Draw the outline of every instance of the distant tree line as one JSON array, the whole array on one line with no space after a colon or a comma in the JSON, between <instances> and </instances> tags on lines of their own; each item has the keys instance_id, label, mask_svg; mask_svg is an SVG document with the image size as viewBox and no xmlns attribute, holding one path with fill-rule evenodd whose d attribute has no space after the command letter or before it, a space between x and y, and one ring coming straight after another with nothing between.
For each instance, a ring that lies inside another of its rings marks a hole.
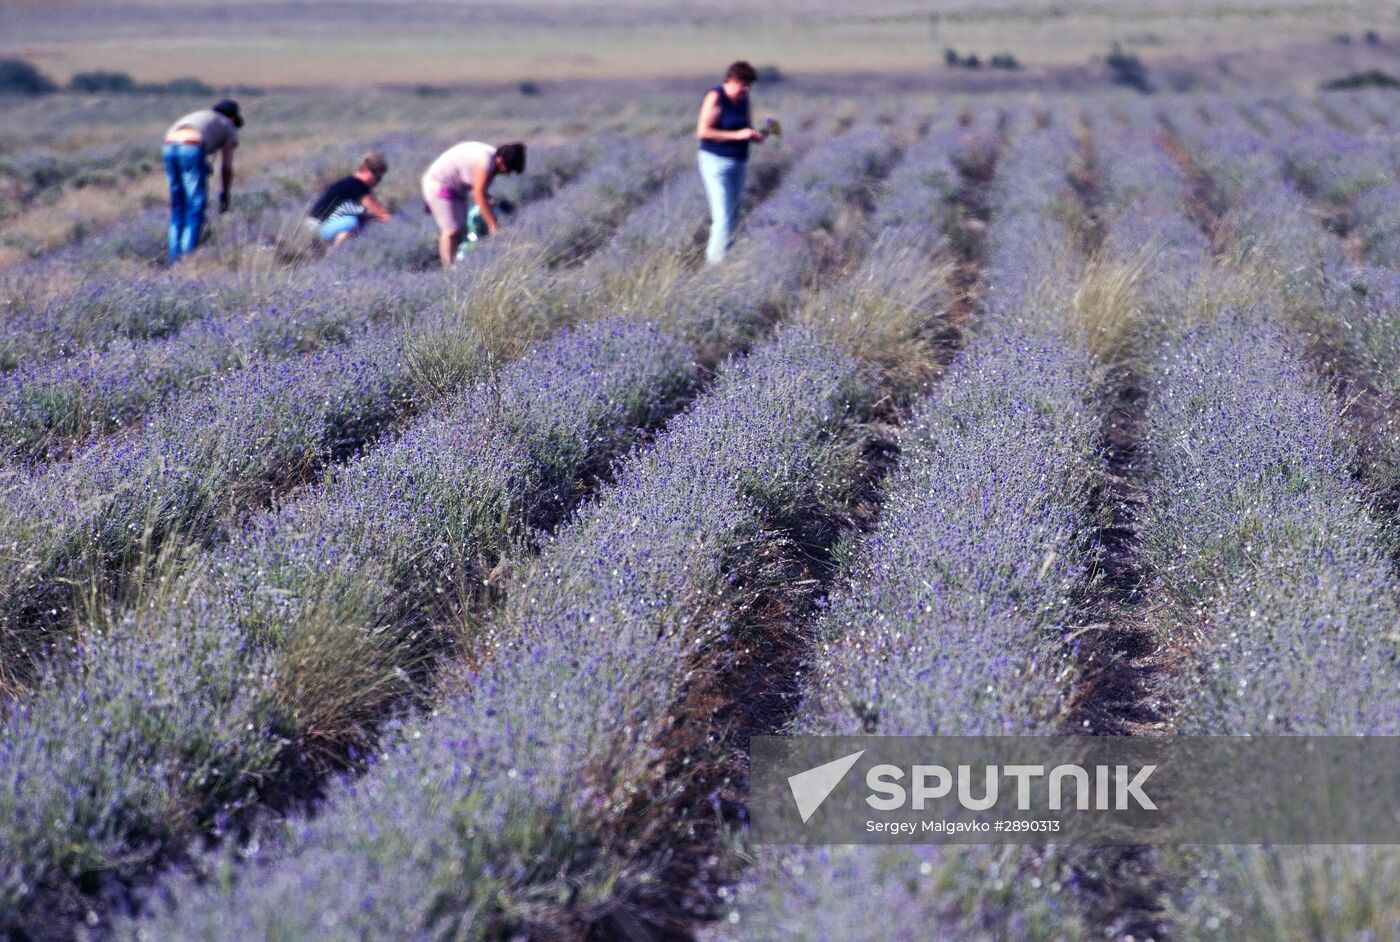
<instances>
[{"instance_id":1,"label":"distant tree line","mask_svg":"<svg viewBox=\"0 0 1400 942\"><path fill-rule=\"evenodd\" d=\"M22 59L0 58L0 94L37 96L65 90L78 93L110 93L123 94L146 93L211 96L215 89L197 78L187 77L160 83L139 83L126 72L98 70L74 74L64 88L31 63Z\"/></svg>"},{"instance_id":2,"label":"distant tree line","mask_svg":"<svg viewBox=\"0 0 1400 942\"><path fill-rule=\"evenodd\" d=\"M1322 91L1353 90L1371 88L1380 88L1391 89L1400 88L1400 80L1378 69L1371 69L1321 83L1319 87Z\"/></svg>"},{"instance_id":3,"label":"distant tree line","mask_svg":"<svg viewBox=\"0 0 1400 942\"><path fill-rule=\"evenodd\" d=\"M944 60L946 65L951 68L979 69L985 65L993 69L1014 70L1020 69L1021 65L1015 56L1008 52L994 54L985 61L975 53L961 54L951 47L944 50Z\"/></svg>"},{"instance_id":4,"label":"distant tree line","mask_svg":"<svg viewBox=\"0 0 1400 942\"><path fill-rule=\"evenodd\" d=\"M1111 79L1114 83L1136 89L1145 94L1151 93L1153 89L1146 66L1136 54L1126 51L1115 40L1105 61L1110 73Z\"/></svg>"},{"instance_id":5,"label":"distant tree line","mask_svg":"<svg viewBox=\"0 0 1400 942\"><path fill-rule=\"evenodd\" d=\"M1362 35L1364 42L1369 45L1380 45L1381 39L1378 30L1370 29L1365 31ZM1339 33L1332 35L1331 40L1335 43L1347 45L1352 44L1352 35L1348 33Z\"/></svg>"}]
</instances>

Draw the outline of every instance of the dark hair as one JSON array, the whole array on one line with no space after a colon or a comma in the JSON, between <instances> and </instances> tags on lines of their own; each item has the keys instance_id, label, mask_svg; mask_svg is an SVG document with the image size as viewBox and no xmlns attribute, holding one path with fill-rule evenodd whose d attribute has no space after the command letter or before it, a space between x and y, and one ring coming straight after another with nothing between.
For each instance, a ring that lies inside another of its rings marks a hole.
<instances>
[{"instance_id":1,"label":"dark hair","mask_svg":"<svg viewBox=\"0 0 1400 942\"><path fill-rule=\"evenodd\" d=\"M240 128L244 126L244 121L241 115L238 103L234 100L230 99L225 99L218 102L212 106L212 110L223 115L233 122L236 127Z\"/></svg>"},{"instance_id":2,"label":"dark hair","mask_svg":"<svg viewBox=\"0 0 1400 942\"><path fill-rule=\"evenodd\" d=\"M733 63L728 67L726 74L726 80L733 79L745 84L752 84L758 80L757 71L746 61L739 60Z\"/></svg>"},{"instance_id":3,"label":"dark hair","mask_svg":"<svg viewBox=\"0 0 1400 942\"><path fill-rule=\"evenodd\" d=\"M501 159L505 172L518 174L524 172L526 165L526 145L521 142L512 142L499 145L496 149L496 156Z\"/></svg>"},{"instance_id":4,"label":"dark hair","mask_svg":"<svg viewBox=\"0 0 1400 942\"><path fill-rule=\"evenodd\" d=\"M387 162L383 156L377 152L371 152L364 157L361 162L361 168L366 169L373 173L377 177L382 178L387 172L388 167Z\"/></svg>"}]
</instances>

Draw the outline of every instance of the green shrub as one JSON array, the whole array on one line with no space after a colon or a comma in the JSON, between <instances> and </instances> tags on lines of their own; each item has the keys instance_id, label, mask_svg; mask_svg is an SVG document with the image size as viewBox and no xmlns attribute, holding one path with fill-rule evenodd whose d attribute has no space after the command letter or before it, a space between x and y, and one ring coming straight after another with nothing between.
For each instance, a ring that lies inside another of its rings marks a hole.
<instances>
[{"instance_id":1,"label":"green shrub","mask_svg":"<svg viewBox=\"0 0 1400 942\"><path fill-rule=\"evenodd\" d=\"M1322 83L1319 88L1324 91L1341 90L1351 90L1369 88L1395 88L1400 87L1400 80L1378 69L1372 69Z\"/></svg>"},{"instance_id":2,"label":"green shrub","mask_svg":"<svg viewBox=\"0 0 1400 942\"><path fill-rule=\"evenodd\" d=\"M1124 51L1118 42L1114 42L1105 61L1110 71L1113 83L1134 88L1144 93L1150 93L1152 89L1145 66L1136 54Z\"/></svg>"},{"instance_id":3,"label":"green shrub","mask_svg":"<svg viewBox=\"0 0 1400 942\"><path fill-rule=\"evenodd\" d=\"M40 95L50 93L57 89L56 84L29 62L18 59L0 59L0 94Z\"/></svg>"},{"instance_id":4,"label":"green shrub","mask_svg":"<svg viewBox=\"0 0 1400 942\"><path fill-rule=\"evenodd\" d=\"M169 94L209 97L215 93L213 87L195 77L183 77L174 79L162 84L150 86L151 90Z\"/></svg>"},{"instance_id":5,"label":"green shrub","mask_svg":"<svg viewBox=\"0 0 1400 942\"><path fill-rule=\"evenodd\" d=\"M72 91L83 93L130 93L137 90L136 84L130 75L124 72L99 71L77 73L70 78L69 86Z\"/></svg>"}]
</instances>

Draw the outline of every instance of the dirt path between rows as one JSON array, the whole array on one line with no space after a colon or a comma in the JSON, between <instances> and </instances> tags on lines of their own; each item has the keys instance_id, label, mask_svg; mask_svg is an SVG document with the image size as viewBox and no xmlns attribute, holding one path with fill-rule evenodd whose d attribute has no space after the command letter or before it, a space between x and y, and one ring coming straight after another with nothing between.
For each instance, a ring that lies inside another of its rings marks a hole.
<instances>
[{"instance_id":1,"label":"dirt path between rows","mask_svg":"<svg viewBox=\"0 0 1400 942\"><path fill-rule=\"evenodd\" d=\"M1160 608L1139 551L1138 517L1147 498L1143 440L1149 399L1142 374L1132 365L1111 365L1101 389L1099 447L1104 464L1102 479L1092 498L1091 518L1102 521L1093 534L1097 569L1090 593L1077 602L1086 626L1076 633L1080 680L1064 722L1067 735L1116 736L1160 736L1170 728L1165 684L1173 669L1172 660L1160 644L1153 622ZM1164 885L1153 847L1141 845L1080 848L1069 853L1085 918L1098 937L1137 942L1170 938L1163 907ZM1086 126L1078 137L1083 149L1069 179L1090 227L1081 233L1081 248L1091 257L1101 248L1106 227L1102 188L1091 129Z\"/></svg>"}]
</instances>

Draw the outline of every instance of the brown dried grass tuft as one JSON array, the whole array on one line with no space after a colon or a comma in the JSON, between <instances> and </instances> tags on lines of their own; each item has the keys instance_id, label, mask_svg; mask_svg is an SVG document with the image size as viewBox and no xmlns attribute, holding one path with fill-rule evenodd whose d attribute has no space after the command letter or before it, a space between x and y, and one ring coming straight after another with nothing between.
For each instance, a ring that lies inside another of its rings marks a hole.
<instances>
[{"instance_id":1,"label":"brown dried grass tuft","mask_svg":"<svg viewBox=\"0 0 1400 942\"><path fill-rule=\"evenodd\" d=\"M295 630L278 650L271 672L268 699L289 724L289 732L300 750L316 764L328 766L344 763L347 746L363 746L373 741L375 728L399 704L405 704L420 686L415 679L431 658L431 647L420 632L405 632L401 626L383 623L376 614L377 593L368 592L353 578L329 585L315 597L300 600Z\"/></svg>"},{"instance_id":2,"label":"brown dried grass tuft","mask_svg":"<svg viewBox=\"0 0 1400 942\"><path fill-rule=\"evenodd\" d=\"M901 399L919 393L941 374L951 339L950 317L956 293L954 287L955 264L950 260L931 261L926 247L889 247L872 254L880 264L864 266L850 277L840 280L799 307L793 321L816 325L840 346L876 368L891 392Z\"/></svg>"},{"instance_id":3,"label":"brown dried grass tuft","mask_svg":"<svg viewBox=\"0 0 1400 942\"><path fill-rule=\"evenodd\" d=\"M498 364L512 361L565 322L567 313L539 276L545 261L539 253L523 249L504 253L487 268L479 269L467 285L454 284L441 325L431 331L417 332L405 339L404 354L410 379L418 396L430 400L458 388L475 377L491 373Z\"/></svg>"}]
</instances>

